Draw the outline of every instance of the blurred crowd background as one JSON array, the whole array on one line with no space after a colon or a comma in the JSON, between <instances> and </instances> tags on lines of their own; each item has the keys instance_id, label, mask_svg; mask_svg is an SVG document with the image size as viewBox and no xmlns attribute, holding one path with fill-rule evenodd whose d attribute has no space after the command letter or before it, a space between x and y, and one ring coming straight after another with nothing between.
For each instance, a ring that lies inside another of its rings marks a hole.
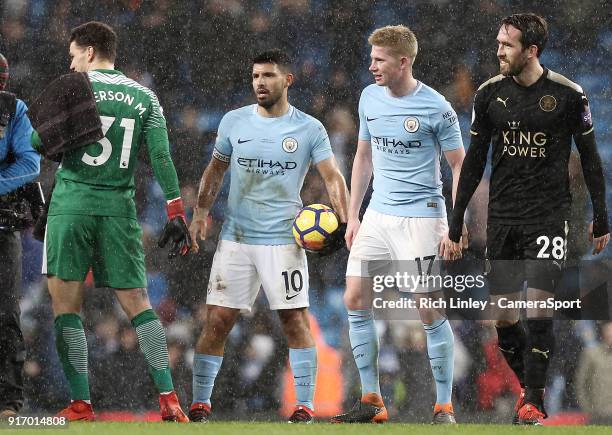
<instances>
[{"instance_id":1,"label":"blurred crowd background","mask_svg":"<svg viewBox=\"0 0 612 435\"><path fill-rule=\"evenodd\" d=\"M8 58L11 70L10 90L28 103L53 79L69 70L68 41L70 28L89 20L99 20L112 25L120 37L116 68L157 92L167 118L172 152L186 204L193 206L201 173L210 158L216 129L224 112L254 102L250 86L251 58L261 50L277 46L289 52L295 60L296 83L290 90L290 103L323 121L345 177L348 181L357 138L357 104L362 88L371 82L367 37L374 28L389 24L405 24L412 28L420 42L414 75L446 96L458 114L467 149L472 98L478 85L498 72L495 39L501 18L515 12L533 11L545 16L550 26L550 40L542 58L544 65L581 84L590 99L598 143L606 171L608 198L612 198L612 116L610 72L612 65L612 10L606 0L578 0L538 2L503 0L362 1L358 0L213 0L191 1L149 0L3 0L0 4L0 51ZM153 178L145 147L141 148L142 163L136 175L139 216L144 232L150 298L166 327L174 381L184 405L191 400L191 364L194 343L204 320L208 274L224 212L228 178L214 209L212 229L199 254L170 263L155 243L165 220L163 193ZM266 300L258 300L252 314L244 316L233 330L213 398L216 417L274 419L291 405L292 383L287 383L287 352L275 313L268 311ZM130 411L138 413L157 409L156 397L133 329L118 307L110 290L88 288L84 316L89 345L92 398L96 411ZM561 420L604 422L612 417L612 322L563 320L556 323L557 350L551 366L546 402L548 413ZM322 417L344 409L359 396L359 383L348 341L348 327L342 297L347 250L342 250L331 259L310 258L312 320L319 349L319 385L315 401ZM508 421L518 388L497 348L492 323L456 320L452 322L456 334L455 407L461 421ZM26 367L28 412L52 412L64 406L69 396L55 351L49 298L40 271L42 246L25 233L22 320L28 347ZM381 386L392 420L429 422L434 394L424 335L420 321L379 321ZM574 200L572 259L588 258L586 234L590 202L582 181L579 160L574 154L571 165ZM469 218L472 258L482 258L487 188L485 179L471 205ZM329 202L320 178L310 174L302 193L304 203ZM45 161L41 181L48 190L55 166Z\"/></svg>"}]
</instances>

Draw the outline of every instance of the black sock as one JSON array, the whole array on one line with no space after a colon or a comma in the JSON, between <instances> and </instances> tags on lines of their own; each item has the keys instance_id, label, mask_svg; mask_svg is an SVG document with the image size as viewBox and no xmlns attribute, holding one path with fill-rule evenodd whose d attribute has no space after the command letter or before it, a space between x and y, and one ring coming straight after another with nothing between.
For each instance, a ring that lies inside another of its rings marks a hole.
<instances>
[{"instance_id":1,"label":"black sock","mask_svg":"<svg viewBox=\"0 0 612 435\"><path fill-rule=\"evenodd\" d=\"M539 393L537 390L543 390L546 382L546 374L554 350L553 319L527 319L527 345L525 351L525 371L526 401L528 389L533 391L530 394L534 400Z\"/></svg>"},{"instance_id":2,"label":"black sock","mask_svg":"<svg viewBox=\"0 0 612 435\"><path fill-rule=\"evenodd\" d=\"M522 389L525 385L524 371L524 352L526 341L526 336L525 331L520 322L518 322L510 326L504 327L496 327L498 338L498 346L502 354L510 367L514 372L517 377Z\"/></svg>"}]
</instances>

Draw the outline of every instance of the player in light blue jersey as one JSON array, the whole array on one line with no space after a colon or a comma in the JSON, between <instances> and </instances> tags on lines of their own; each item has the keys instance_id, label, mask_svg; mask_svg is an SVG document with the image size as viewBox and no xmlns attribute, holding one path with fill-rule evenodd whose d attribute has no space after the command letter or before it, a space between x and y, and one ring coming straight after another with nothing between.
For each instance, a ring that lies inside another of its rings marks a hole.
<instances>
[{"instance_id":1,"label":"player in light blue jersey","mask_svg":"<svg viewBox=\"0 0 612 435\"><path fill-rule=\"evenodd\" d=\"M349 317L349 336L362 387L362 397L350 411L332 418L332 422L384 422L389 418L381 396L378 373L378 338L373 318L371 293L373 277L379 274L374 266L394 260L409 260L419 264L431 264L439 255L448 257L443 244L448 231L440 171L440 161L442 152L452 169L454 199L460 168L465 155L456 114L444 97L412 76L412 67L417 51L417 39L406 26L387 26L374 31L367 41L372 45L370 70L376 82L363 90L359 104L360 125L357 152L353 163L346 241L350 251L347 267L345 301ZM436 386L437 397L434 409L433 423L455 423L451 402L454 340L450 325L445 316L432 308L420 308L420 314L427 336L428 353ZM374 175L372 198L360 224L358 214L372 175ZM418 288L415 296L420 300L437 296L427 292L433 289Z\"/></svg>"},{"instance_id":2,"label":"player in light blue jersey","mask_svg":"<svg viewBox=\"0 0 612 435\"><path fill-rule=\"evenodd\" d=\"M250 311L260 288L264 288L271 310L277 310L288 342L290 363L293 372L297 403L289 423L310 423L313 419L313 400L317 365L315 344L310 332L308 316L308 271L305 252L295 243L291 229L293 219L301 206L300 191L310 164L314 164L324 181L333 207L339 215L341 225L327 241L326 251L330 252L344 245L348 204L348 190L334 158L326 130L320 122L290 105L287 94L294 78L291 72L289 58L279 50L271 50L257 56L253 62L252 83L258 103L228 112L221 121L212 158L202 177L197 204L190 230L194 241L205 238L207 217L217 195L226 169L231 167L231 182L226 217L212 265L208 289L206 322L196 346L193 370L193 400L189 415L192 421L206 422L211 414L211 397L214 381L222 362L225 341L241 310Z\"/></svg>"}]
</instances>

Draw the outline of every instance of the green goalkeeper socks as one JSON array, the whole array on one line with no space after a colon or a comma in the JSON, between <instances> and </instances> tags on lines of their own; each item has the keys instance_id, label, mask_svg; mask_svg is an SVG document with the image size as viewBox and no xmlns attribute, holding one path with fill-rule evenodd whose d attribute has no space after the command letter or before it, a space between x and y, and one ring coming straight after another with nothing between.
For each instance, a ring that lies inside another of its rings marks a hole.
<instances>
[{"instance_id":1,"label":"green goalkeeper socks","mask_svg":"<svg viewBox=\"0 0 612 435\"><path fill-rule=\"evenodd\" d=\"M86 339L82 322L78 314L71 313L57 316L55 320L56 346L63 369L69 383L72 400L90 400L90 395L88 379L88 355ZM157 388L160 393L174 391L168 360L168 354L164 330L157 316L153 310L149 309L142 312L132 319L132 324L136 330L141 349L148 363L150 372Z\"/></svg>"},{"instance_id":2,"label":"green goalkeeper socks","mask_svg":"<svg viewBox=\"0 0 612 435\"><path fill-rule=\"evenodd\" d=\"M78 314L70 313L58 315L55 319L56 348L65 374L69 383L72 400L90 400L90 394L88 380L88 352L86 339L82 322Z\"/></svg>"},{"instance_id":3,"label":"green goalkeeper socks","mask_svg":"<svg viewBox=\"0 0 612 435\"><path fill-rule=\"evenodd\" d=\"M174 391L171 373L169 367L168 353L165 334L162 326L155 312L151 309L147 309L134 317L131 322L136 331L141 351L142 351L149 366L149 370L159 393L164 393Z\"/></svg>"}]
</instances>

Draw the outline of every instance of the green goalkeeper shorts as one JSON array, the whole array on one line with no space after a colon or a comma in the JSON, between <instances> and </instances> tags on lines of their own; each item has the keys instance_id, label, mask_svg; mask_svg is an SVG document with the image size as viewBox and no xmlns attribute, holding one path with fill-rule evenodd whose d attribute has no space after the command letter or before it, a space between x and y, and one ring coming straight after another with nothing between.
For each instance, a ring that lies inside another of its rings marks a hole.
<instances>
[{"instance_id":1,"label":"green goalkeeper shorts","mask_svg":"<svg viewBox=\"0 0 612 435\"><path fill-rule=\"evenodd\" d=\"M146 279L144 253L142 243L142 231L136 219L120 217L74 215L56 215L48 217L45 241L45 258L43 258L43 272L50 276L55 276L66 281L84 281L91 267L96 287L107 287L121 289L146 287Z\"/></svg>"}]
</instances>

